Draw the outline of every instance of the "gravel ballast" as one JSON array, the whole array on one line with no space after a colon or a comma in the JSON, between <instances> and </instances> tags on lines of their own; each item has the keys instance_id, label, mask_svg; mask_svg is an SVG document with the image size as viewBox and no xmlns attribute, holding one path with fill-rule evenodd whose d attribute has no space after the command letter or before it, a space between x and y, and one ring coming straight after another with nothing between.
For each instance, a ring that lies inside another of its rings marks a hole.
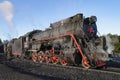
<instances>
[{"instance_id":1,"label":"gravel ballast","mask_svg":"<svg viewBox=\"0 0 120 80\"><path fill-rule=\"evenodd\" d=\"M105 71L101 70L87 69L82 68L78 67L68 66L55 65L51 64L39 63L34 63L31 61L22 61L14 60L12 61L7 63L7 65L9 65L11 67L18 69L20 71L22 71L32 74L39 76L47 76L51 77L51 78L51 80L53 80L52 78L55 78L62 80L120 80L120 73L114 72Z\"/></svg>"}]
</instances>

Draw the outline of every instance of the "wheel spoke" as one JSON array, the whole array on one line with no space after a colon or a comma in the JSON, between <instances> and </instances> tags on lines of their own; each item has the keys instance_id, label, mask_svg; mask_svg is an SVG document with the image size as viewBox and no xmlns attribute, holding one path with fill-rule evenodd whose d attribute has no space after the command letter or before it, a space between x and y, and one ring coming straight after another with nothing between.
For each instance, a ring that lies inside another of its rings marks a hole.
<instances>
[{"instance_id":1,"label":"wheel spoke","mask_svg":"<svg viewBox=\"0 0 120 80\"><path fill-rule=\"evenodd\" d=\"M50 58L46 56L45 59L46 63L50 63L51 59Z\"/></svg>"},{"instance_id":2,"label":"wheel spoke","mask_svg":"<svg viewBox=\"0 0 120 80\"><path fill-rule=\"evenodd\" d=\"M32 55L32 61L35 62L37 61L36 52L33 52Z\"/></svg>"},{"instance_id":3,"label":"wheel spoke","mask_svg":"<svg viewBox=\"0 0 120 80\"><path fill-rule=\"evenodd\" d=\"M67 65L67 62L65 60L61 59L60 61L61 65Z\"/></svg>"},{"instance_id":4,"label":"wheel spoke","mask_svg":"<svg viewBox=\"0 0 120 80\"><path fill-rule=\"evenodd\" d=\"M57 56L53 56L52 58L52 62L53 64L57 64L59 61L59 57Z\"/></svg>"},{"instance_id":5,"label":"wheel spoke","mask_svg":"<svg viewBox=\"0 0 120 80\"><path fill-rule=\"evenodd\" d=\"M40 51L38 54L38 61L42 63L44 60L43 54L44 55L43 51Z\"/></svg>"}]
</instances>

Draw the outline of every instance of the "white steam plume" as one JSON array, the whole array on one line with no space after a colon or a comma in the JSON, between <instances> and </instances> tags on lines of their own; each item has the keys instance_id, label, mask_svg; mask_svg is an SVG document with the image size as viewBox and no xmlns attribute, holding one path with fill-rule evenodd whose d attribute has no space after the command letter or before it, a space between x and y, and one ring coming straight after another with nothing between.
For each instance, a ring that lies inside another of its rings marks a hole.
<instances>
[{"instance_id":1,"label":"white steam plume","mask_svg":"<svg viewBox=\"0 0 120 80\"><path fill-rule=\"evenodd\" d=\"M2 1L4 2L0 2L0 15L1 17L2 15L3 19L4 17L7 22L10 29L10 33L7 34L10 34L11 38L19 36L18 35L18 33L16 28L13 22L14 12L14 8L13 4L9 1L7 0Z\"/></svg>"},{"instance_id":2,"label":"white steam plume","mask_svg":"<svg viewBox=\"0 0 120 80\"><path fill-rule=\"evenodd\" d=\"M3 16L8 23L11 28L13 27L13 20L12 22L14 10L13 4L9 1L6 1L6 0L0 3L0 13L1 15L0 16Z\"/></svg>"},{"instance_id":3,"label":"white steam plume","mask_svg":"<svg viewBox=\"0 0 120 80\"><path fill-rule=\"evenodd\" d=\"M110 37L108 36L106 36L106 42L108 43L106 43L108 47L107 52L110 54L112 54L113 49L114 51L114 46L112 45L112 41Z\"/></svg>"}]
</instances>

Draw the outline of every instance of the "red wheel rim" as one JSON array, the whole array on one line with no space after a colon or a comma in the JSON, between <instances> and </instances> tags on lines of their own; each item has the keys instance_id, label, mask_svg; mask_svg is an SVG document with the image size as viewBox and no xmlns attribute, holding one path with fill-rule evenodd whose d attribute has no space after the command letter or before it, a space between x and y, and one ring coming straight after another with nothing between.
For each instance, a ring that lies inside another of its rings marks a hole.
<instances>
[{"instance_id":1,"label":"red wheel rim","mask_svg":"<svg viewBox=\"0 0 120 80\"><path fill-rule=\"evenodd\" d=\"M50 53L49 51L45 51L45 59L46 63L50 63L51 62Z\"/></svg>"},{"instance_id":2,"label":"red wheel rim","mask_svg":"<svg viewBox=\"0 0 120 80\"><path fill-rule=\"evenodd\" d=\"M61 59L60 61L61 65L67 65L67 62L66 61Z\"/></svg>"},{"instance_id":3,"label":"red wheel rim","mask_svg":"<svg viewBox=\"0 0 120 80\"><path fill-rule=\"evenodd\" d=\"M38 57L38 61L42 63L44 60L44 58L43 57L39 55Z\"/></svg>"},{"instance_id":4,"label":"red wheel rim","mask_svg":"<svg viewBox=\"0 0 120 80\"><path fill-rule=\"evenodd\" d=\"M43 51L40 51L38 54L38 60L39 62L43 62L44 60L43 53L44 55Z\"/></svg>"},{"instance_id":5,"label":"red wheel rim","mask_svg":"<svg viewBox=\"0 0 120 80\"><path fill-rule=\"evenodd\" d=\"M88 65L88 63L86 61L82 60L82 65L83 67L88 69L89 67L90 69L90 65Z\"/></svg>"},{"instance_id":6,"label":"red wheel rim","mask_svg":"<svg viewBox=\"0 0 120 80\"><path fill-rule=\"evenodd\" d=\"M55 56L52 57L52 62L53 64L57 64L59 61L59 57Z\"/></svg>"},{"instance_id":7,"label":"red wheel rim","mask_svg":"<svg viewBox=\"0 0 120 80\"><path fill-rule=\"evenodd\" d=\"M51 59L50 58L46 56L45 59L46 63L50 63Z\"/></svg>"},{"instance_id":8,"label":"red wheel rim","mask_svg":"<svg viewBox=\"0 0 120 80\"><path fill-rule=\"evenodd\" d=\"M36 52L33 52L32 57L32 61L35 62L37 61Z\"/></svg>"}]
</instances>

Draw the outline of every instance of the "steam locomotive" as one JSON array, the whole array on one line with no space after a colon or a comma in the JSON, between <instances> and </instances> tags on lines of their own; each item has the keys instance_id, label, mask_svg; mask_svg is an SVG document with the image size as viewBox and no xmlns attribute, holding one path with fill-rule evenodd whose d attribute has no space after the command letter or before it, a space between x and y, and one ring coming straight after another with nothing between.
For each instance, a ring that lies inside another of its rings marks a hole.
<instances>
[{"instance_id":1,"label":"steam locomotive","mask_svg":"<svg viewBox=\"0 0 120 80\"><path fill-rule=\"evenodd\" d=\"M83 29L84 25L86 25L90 24L89 17L87 24L85 21L88 19L83 17L83 14L80 13L73 16L57 22L50 24L50 27L43 31L41 30L34 30L25 34L26 35L21 36L17 39L13 39L4 45L4 51L8 59L12 57L16 58L25 59L30 59L34 61L32 62L38 62L43 63L41 62L48 63L58 64L65 65L78 65L83 64L81 65L85 68L91 68L102 67L106 65L104 61L102 59L103 52L105 51L104 49L105 43L104 39L100 37L94 37L91 33L91 35L86 34L86 33ZM93 22L95 23L95 21L93 18Z\"/></svg>"}]
</instances>

